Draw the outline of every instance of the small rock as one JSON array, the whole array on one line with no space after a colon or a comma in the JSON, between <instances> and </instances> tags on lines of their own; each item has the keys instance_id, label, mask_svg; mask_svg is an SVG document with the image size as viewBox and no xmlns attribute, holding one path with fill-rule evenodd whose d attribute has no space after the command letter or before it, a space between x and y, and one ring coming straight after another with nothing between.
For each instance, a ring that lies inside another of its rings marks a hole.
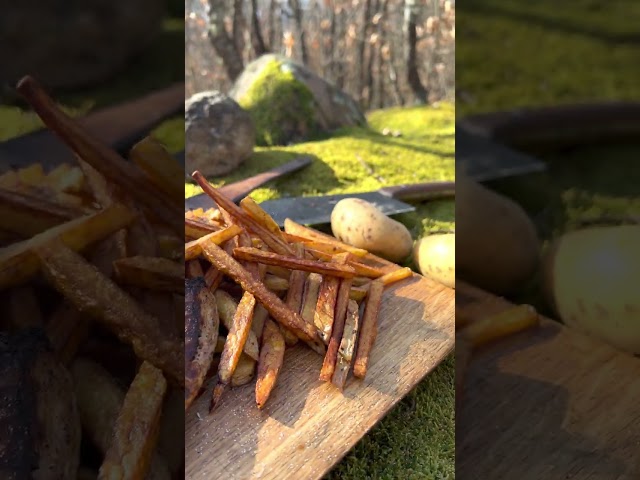
<instances>
[{"instance_id":1,"label":"small rock","mask_svg":"<svg viewBox=\"0 0 640 480\"><path fill-rule=\"evenodd\" d=\"M391 130L388 128L383 128L381 132L383 136L387 136L391 134Z\"/></svg>"},{"instance_id":2,"label":"small rock","mask_svg":"<svg viewBox=\"0 0 640 480\"><path fill-rule=\"evenodd\" d=\"M398 130L395 130L392 132L392 136L398 138L396 137L400 137L402 136L402 132Z\"/></svg>"},{"instance_id":3,"label":"small rock","mask_svg":"<svg viewBox=\"0 0 640 480\"><path fill-rule=\"evenodd\" d=\"M249 114L244 110L231 98L217 91L206 91L195 94L185 102L185 173L189 178L194 170L199 170L204 176L217 176L227 174L236 168L252 154L255 141L255 129Z\"/></svg>"}]
</instances>

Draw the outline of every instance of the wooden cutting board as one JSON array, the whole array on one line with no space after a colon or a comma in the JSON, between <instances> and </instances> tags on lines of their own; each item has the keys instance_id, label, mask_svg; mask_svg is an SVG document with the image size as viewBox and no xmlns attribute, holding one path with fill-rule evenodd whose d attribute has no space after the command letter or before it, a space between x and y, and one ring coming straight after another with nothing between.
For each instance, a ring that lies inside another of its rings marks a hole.
<instances>
[{"instance_id":1,"label":"wooden cutting board","mask_svg":"<svg viewBox=\"0 0 640 480\"><path fill-rule=\"evenodd\" d=\"M187 413L185 434L186 438L186 478L237 479L288 479L303 480L320 478L346 454L366 433L381 418L451 352L454 346L454 291L418 275L388 287L384 294L379 320L379 331L372 355L367 378L363 381L350 377L342 394L333 386L317 380L323 359L306 347L296 346L286 351L284 363L276 387L263 411L255 406L254 383L234 389L225 396L221 404L211 416L207 412L209 397L204 394ZM210 394L212 386L210 381L206 391Z\"/></svg>"},{"instance_id":2,"label":"wooden cutting board","mask_svg":"<svg viewBox=\"0 0 640 480\"><path fill-rule=\"evenodd\" d=\"M456 476L458 480L479 479L488 480L517 479L628 480L640 478L640 359L618 351L602 343L550 320L544 319L541 328L522 333L476 351L466 374L460 412L456 415ZM508 302L458 281L456 287L456 312L477 318L500 311L510 306Z\"/></svg>"}]
</instances>

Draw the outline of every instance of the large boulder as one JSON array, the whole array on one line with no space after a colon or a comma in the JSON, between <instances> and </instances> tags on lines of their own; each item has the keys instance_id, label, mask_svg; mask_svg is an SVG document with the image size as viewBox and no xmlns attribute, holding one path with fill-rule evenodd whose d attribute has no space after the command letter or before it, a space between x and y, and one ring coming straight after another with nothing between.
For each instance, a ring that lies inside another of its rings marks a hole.
<instances>
[{"instance_id":1,"label":"large boulder","mask_svg":"<svg viewBox=\"0 0 640 480\"><path fill-rule=\"evenodd\" d=\"M283 145L308 139L341 127L357 125L367 125L365 117L354 100L348 95L312 72L306 67L280 56L269 54L260 57L247 66L232 88L230 95L245 109L250 112L255 124L257 133L256 142L260 145Z\"/></svg>"},{"instance_id":2,"label":"large boulder","mask_svg":"<svg viewBox=\"0 0 640 480\"><path fill-rule=\"evenodd\" d=\"M204 176L214 176L223 175L235 169L252 154L255 141L255 131L251 116L232 99L217 91L206 91L195 94L185 102L185 172L188 177L195 170L199 170Z\"/></svg>"},{"instance_id":3,"label":"large boulder","mask_svg":"<svg viewBox=\"0 0 640 480\"><path fill-rule=\"evenodd\" d=\"M161 30L167 2L160 0L131 0L124 2L109 0L23 0L6 6L0 15L0 85L14 85L23 75L30 74L49 87L75 88L89 85L104 80L126 65L129 60L144 50Z\"/></svg>"}]
</instances>

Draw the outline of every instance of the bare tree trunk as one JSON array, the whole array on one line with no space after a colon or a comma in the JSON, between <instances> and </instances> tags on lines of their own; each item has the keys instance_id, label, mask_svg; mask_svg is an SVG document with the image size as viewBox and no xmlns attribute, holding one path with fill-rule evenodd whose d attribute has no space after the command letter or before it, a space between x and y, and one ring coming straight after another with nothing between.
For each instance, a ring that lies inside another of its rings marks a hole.
<instances>
[{"instance_id":1,"label":"bare tree trunk","mask_svg":"<svg viewBox=\"0 0 640 480\"><path fill-rule=\"evenodd\" d=\"M297 34L301 51L301 56L303 64L307 65L309 60L308 53L306 45L305 32L303 25L303 15L299 0L289 0L289 5L293 12L294 19L296 26Z\"/></svg>"},{"instance_id":2,"label":"bare tree trunk","mask_svg":"<svg viewBox=\"0 0 640 480\"><path fill-rule=\"evenodd\" d=\"M223 61L229 79L233 82L241 73L244 67L241 53L238 51L233 39L225 29L224 18L225 2L217 0L209 0L208 5L208 14L209 20L208 33L208 37L216 52Z\"/></svg>"},{"instance_id":3,"label":"bare tree trunk","mask_svg":"<svg viewBox=\"0 0 640 480\"><path fill-rule=\"evenodd\" d=\"M386 30L385 25L387 22L389 0L383 0L380 9L381 16L378 21L377 30L379 37L376 50L377 64L377 74L375 77L377 84L376 92L377 91L378 108L384 108L385 104L384 91L385 80L382 50L386 42Z\"/></svg>"},{"instance_id":4,"label":"bare tree trunk","mask_svg":"<svg viewBox=\"0 0 640 480\"><path fill-rule=\"evenodd\" d=\"M257 0L251 0L251 37L252 45L256 58L268 52L269 51L265 44L260 25L258 17L257 9Z\"/></svg>"},{"instance_id":5,"label":"bare tree trunk","mask_svg":"<svg viewBox=\"0 0 640 480\"><path fill-rule=\"evenodd\" d=\"M361 31L356 52L356 60L355 64L356 72L356 80L355 91L359 92L360 102L362 104L364 100L363 90L364 86L365 68L365 49L369 34L369 24L371 4L371 0L365 0L361 21Z\"/></svg>"},{"instance_id":6,"label":"bare tree trunk","mask_svg":"<svg viewBox=\"0 0 640 480\"><path fill-rule=\"evenodd\" d=\"M333 1L329 0L327 3L330 11L329 26L328 35L326 41L324 54L325 70L324 76L334 82L336 78L335 54L336 32L336 7Z\"/></svg>"},{"instance_id":7,"label":"bare tree trunk","mask_svg":"<svg viewBox=\"0 0 640 480\"><path fill-rule=\"evenodd\" d=\"M370 41L374 28L374 27L371 23L371 13L377 14L380 7L380 0L374 0L373 9L367 16L367 28L365 29L368 46L368 55L367 66L364 72L363 84L364 82L363 96L364 104L366 109L370 108L374 93L373 78L373 68L375 55L375 51L379 52L380 38L378 26L377 37L374 44Z\"/></svg>"},{"instance_id":8,"label":"bare tree trunk","mask_svg":"<svg viewBox=\"0 0 640 480\"><path fill-rule=\"evenodd\" d=\"M242 58L244 49L244 37L245 25L243 7L243 0L233 0L233 16L232 33L234 44L238 53Z\"/></svg>"},{"instance_id":9,"label":"bare tree trunk","mask_svg":"<svg viewBox=\"0 0 640 480\"><path fill-rule=\"evenodd\" d=\"M404 22L403 29L405 37L406 46L405 55L405 60L407 67L407 81L415 97L417 103L422 104L426 104L428 99L428 92L423 85L418 72L416 44L417 42L416 17L416 5L415 0L405 0L404 13Z\"/></svg>"},{"instance_id":10,"label":"bare tree trunk","mask_svg":"<svg viewBox=\"0 0 640 480\"><path fill-rule=\"evenodd\" d=\"M275 21L275 15L277 4L277 0L270 0L267 20L267 24L269 28L268 33L268 44L269 44L268 48L270 51L274 51L276 26Z\"/></svg>"},{"instance_id":11,"label":"bare tree trunk","mask_svg":"<svg viewBox=\"0 0 640 480\"><path fill-rule=\"evenodd\" d=\"M341 54L340 51L342 50L344 55L346 54L345 49L340 48L339 39L342 38L344 43L346 37L345 14L344 8L342 8L339 14L335 14L333 20L335 27L331 27L334 33L333 50L333 60L335 84L339 89L344 89L346 68L345 69L344 58L341 58Z\"/></svg>"}]
</instances>

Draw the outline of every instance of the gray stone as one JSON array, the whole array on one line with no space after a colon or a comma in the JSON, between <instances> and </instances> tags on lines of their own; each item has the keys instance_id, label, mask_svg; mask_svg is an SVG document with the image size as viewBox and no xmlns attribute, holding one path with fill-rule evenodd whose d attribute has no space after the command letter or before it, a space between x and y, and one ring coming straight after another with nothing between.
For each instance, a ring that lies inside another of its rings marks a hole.
<instances>
[{"instance_id":1,"label":"gray stone","mask_svg":"<svg viewBox=\"0 0 640 480\"><path fill-rule=\"evenodd\" d=\"M353 98L311 71L306 67L284 57L272 54L268 54L260 57L248 65L235 83L229 95L252 114L257 130L259 143L268 144L284 144L304 140L320 133L327 133L342 127L359 125L366 126L366 118Z\"/></svg>"},{"instance_id":2,"label":"gray stone","mask_svg":"<svg viewBox=\"0 0 640 480\"><path fill-rule=\"evenodd\" d=\"M255 141L255 130L250 115L244 110L231 98L217 91L205 91L194 95L185 102L185 138L186 148L185 173L189 178L193 171L198 170L205 176L217 176L227 174L236 168L252 154Z\"/></svg>"},{"instance_id":3,"label":"gray stone","mask_svg":"<svg viewBox=\"0 0 640 480\"><path fill-rule=\"evenodd\" d=\"M124 1L102 0L21 0L3 8L0 17L0 84L13 85L24 75L29 74L47 86L53 88L63 87L68 88L87 86L106 79L125 66L129 60L144 50L161 30L166 1L158 0L134 0Z\"/></svg>"}]
</instances>

